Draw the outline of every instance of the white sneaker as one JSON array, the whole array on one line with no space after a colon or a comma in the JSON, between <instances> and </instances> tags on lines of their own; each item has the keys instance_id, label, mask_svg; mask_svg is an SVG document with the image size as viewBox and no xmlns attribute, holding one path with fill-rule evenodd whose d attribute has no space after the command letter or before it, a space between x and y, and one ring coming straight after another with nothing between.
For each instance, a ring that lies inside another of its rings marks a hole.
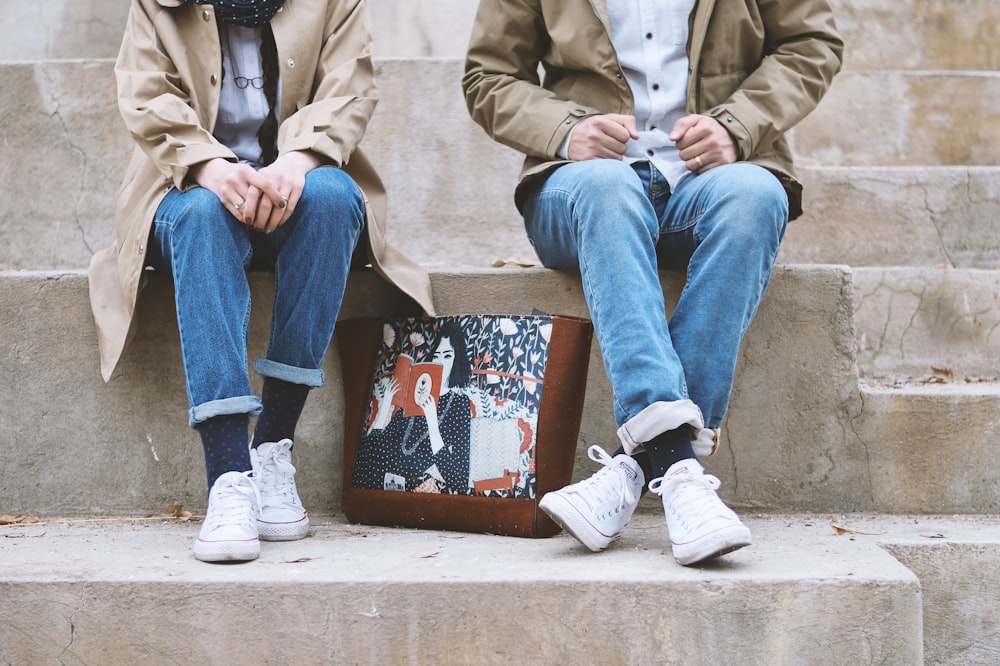
<instances>
[{"instance_id":1,"label":"white sneaker","mask_svg":"<svg viewBox=\"0 0 1000 666\"><path fill-rule=\"evenodd\" d=\"M630 519L639 501L644 480L644 475L637 462L626 454L619 454L613 458L597 445L589 447L588 456L605 466L589 478L544 495L539 505L553 520L592 551L597 552L604 549L618 538Z\"/></svg>"},{"instance_id":2,"label":"white sneaker","mask_svg":"<svg viewBox=\"0 0 1000 666\"><path fill-rule=\"evenodd\" d=\"M260 538L267 541L284 541L301 539L307 535L309 528L308 516L301 503L294 480L295 468L291 462L292 440L284 439L279 442L265 442L250 451L253 474L261 495L261 511L256 523Z\"/></svg>"},{"instance_id":3,"label":"white sneaker","mask_svg":"<svg viewBox=\"0 0 1000 666\"><path fill-rule=\"evenodd\" d=\"M649 490L661 496L665 512L667 529L671 540L674 557L682 565L693 564L728 553L751 544L751 533L735 513L723 503L715 492L721 483L716 477L704 474L703 467L694 458L677 462L668 469L665 475L650 482Z\"/></svg>"},{"instance_id":4,"label":"white sneaker","mask_svg":"<svg viewBox=\"0 0 1000 666\"><path fill-rule=\"evenodd\" d=\"M254 560L259 556L260 546L256 522L260 507L260 496L249 472L227 472L218 478L211 489L205 518L193 547L194 555L198 560L210 562Z\"/></svg>"}]
</instances>

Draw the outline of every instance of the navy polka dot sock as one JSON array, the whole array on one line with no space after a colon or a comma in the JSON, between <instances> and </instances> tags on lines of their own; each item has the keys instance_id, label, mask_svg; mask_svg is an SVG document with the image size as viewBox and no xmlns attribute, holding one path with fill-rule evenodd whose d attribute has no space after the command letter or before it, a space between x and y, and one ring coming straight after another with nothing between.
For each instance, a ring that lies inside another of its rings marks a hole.
<instances>
[{"instance_id":1,"label":"navy polka dot sock","mask_svg":"<svg viewBox=\"0 0 1000 666\"><path fill-rule=\"evenodd\" d=\"M268 377L264 379L262 398L263 409L258 418L254 431L252 442L253 449L265 442L276 442L286 439L294 440L294 432L311 387Z\"/></svg>"},{"instance_id":2,"label":"navy polka dot sock","mask_svg":"<svg viewBox=\"0 0 1000 666\"><path fill-rule=\"evenodd\" d=\"M649 456L652 474L651 479L662 477L673 464L682 460L696 458L692 446L693 442L691 430L687 425L661 434L643 445Z\"/></svg>"},{"instance_id":3,"label":"navy polka dot sock","mask_svg":"<svg viewBox=\"0 0 1000 666\"><path fill-rule=\"evenodd\" d=\"M221 474L231 471L243 472L251 469L247 440L249 418L248 414L232 414L213 417L195 425L195 428L200 434L205 454L205 462L209 490Z\"/></svg>"},{"instance_id":4,"label":"navy polka dot sock","mask_svg":"<svg viewBox=\"0 0 1000 666\"><path fill-rule=\"evenodd\" d=\"M671 466L678 461L690 458L696 458L692 446L693 442L690 429L686 426L659 435L643 445L644 451L634 453L630 456L638 463L643 472L646 481L642 490L643 495L647 492L649 482L656 478L662 477ZM620 446L614 455L625 454L624 448Z\"/></svg>"}]
</instances>

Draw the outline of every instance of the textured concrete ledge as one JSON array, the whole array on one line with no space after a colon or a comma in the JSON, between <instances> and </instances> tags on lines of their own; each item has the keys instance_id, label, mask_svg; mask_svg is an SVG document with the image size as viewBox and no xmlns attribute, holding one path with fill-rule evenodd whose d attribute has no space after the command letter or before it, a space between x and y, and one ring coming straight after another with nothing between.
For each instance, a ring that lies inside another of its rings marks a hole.
<instances>
[{"instance_id":1,"label":"textured concrete ledge","mask_svg":"<svg viewBox=\"0 0 1000 666\"><path fill-rule=\"evenodd\" d=\"M882 383L902 382L907 383L931 381L974 385L983 381L1000 382L1000 341L996 336L1000 321L1000 270L956 270L947 268L929 269L896 267L891 268L857 268L853 270L855 294L855 316L859 366L863 377Z\"/></svg>"},{"instance_id":2,"label":"textured concrete ledge","mask_svg":"<svg viewBox=\"0 0 1000 666\"><path fill-rule=\"evenodd\" d=\"M140 304L142 319L135 343L108 384L101 383L84 273L10 273L0 275L0 338L8 342L0 351L0 405L0 440L9 443L0 452L0 507L3 512L111 515L174 503L202 505L205 495L200 443L186 425L186 407L171 289L163 280L152 281ZM779 268L745 342L721 451L708 464L723 481L723 493L736 504L766 510L874 510L865 444L855 436L852 420L859 410L853 336L850 274L844 268L825 266ZM534 309L572 315L587 313L577 278L541 269L505 269L431 275L439 312L529 312ZM327 385L313 392L297 434L296 453L304 499L321 512L339 506L342 402L337 354L329 353L325 367ZM592 351L576 473L582 478L594 469L584 453L591 444L617 447L609 388L595 343ZM368 272L352 276L342 316L401 314L406 308L399 295ZM250 358L263 354L273 285L269 274L253 274L250 281L256 298L251 327ZM663 275L669 308L675 300L681 284L676 276Z\"/></svg>"},{"instance_id":3,"label":"textured concrete ledge","mask_svg":"<svg viewBox=\"0 0 1000 666\"><path fill-rule=\"evenodd\" d=\"M1000 156L995 148L1000 134L1000 72L992 71L845 71L836 78L830 90L816 109L791 131L792 148L802 166L948 166L999 166Z\"/></svg>"},{"instance_id":4,"label":"textured concrete ledge","mask_svg":"<svg viewBox=\"0 0 1000 666\"><path fill-rule=\"evenodd\" d=\"M1000 266L1000 229L996 223L1000 216L1000 167L840 167L800 168L800 175L805 187L804 199L805 215L789 226L778 261L789 263L842 263L857 267L877 266L948 267L963 269L994 269Z\"/></svg>"},{"instance_id":5,"label":"textured concrete ledge","mask_svg":"<svg viewBox=\"0 0 1000 666\"><path fill-rule=\"evenodd\" d=\"M927 528L953 537L961 523L929 521L894 527L884 520L861 523L862 534L837 534L824 516L747 517L756 541L752 547L700 568L681 568L670 558L661 515L638 515L618 544L600 554L591 554L566 535L540 540L351 526L336 520L318 520L311 537L299 542L264 544L261 560L243 565L207 565L193 560L189 547L198 525L154 522L30 526L16 529L20 538L0 539L0 556L7 565L0 573L0 659L7 663L121 664L130 663L326 663L505 664L526 659L535 663L666 664L744 663L921 664L922 653L922 581L879 546L890 528L906 536ZM1000 535L995 527L977 538L991 549L973 562L984 567L995 561ZM982 640L995 640L995 632L980 623L990 611L983 606L966 633ZM857 527L852 520L837 519L846 528Z\"/></svg>"},{"instance_id":6,"label":"textured concrete ledge","mask_svg":"<svg viewBox=\"0 0 1000 666\"><path fill-rule=\"evenodd\" d=\"M880 388L858 383L852 273L839 266L792 266L779 267L743 346L721 451L706 462L711 472L723 479L722 495L737 507L757 511L842 511L991 513L1000 511L1000 453L995 446L999 391L993 383L958 383ZM175 503L200 507L205 497L200 443L186 425L186 408L171 290L163 280L153 280L140 305L143 313L135 344L107 386L100 379L83 273L0 273L0 338L9 342L0 352L0 372L7 379L0 387L0 440L8 442L0 454L0 511L70 515L115 515ZM432 273L438 308L443 312L529 312L534 309L572 315L586 315L578 279L541 268ZM324 367L328 383L311 396L297 434L296 458L304 500L321 512L339 507L342 445L342 400L338 354L330 353ZM596 345L592 349L576 469L578 479L594 470L584 452L592 444L616 448L610 391ZM368 272L352 276L342 316L401 314L409 310L402 297ZM250 276L256 298L251 331L251 357L264 353L272 285L269 274ZM663 275L667 304L671 308L681 286L677 276ZM941 465L940 451L945 442L961 459L975 464Z\"/></svg>"}]
</instances>

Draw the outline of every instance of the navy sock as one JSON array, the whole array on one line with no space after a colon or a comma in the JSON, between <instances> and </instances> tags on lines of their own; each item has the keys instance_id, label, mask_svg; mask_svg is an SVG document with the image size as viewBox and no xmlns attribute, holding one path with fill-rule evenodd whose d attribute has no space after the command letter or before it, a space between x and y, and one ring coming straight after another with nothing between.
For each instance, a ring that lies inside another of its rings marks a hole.
<instances>
[{"instance_id":1,"label":"navy sock","mask_svg":"<svg viewBox=\"0 0 1000 666\"><path fill-rule=\"evenodd\" d=\"M207 479L210 490L218 477L227 472L233 471L242 472L251 469L247 440L249 417L246 413L216 416L194 425L201 438L204 450Z\"/></svg>"},{"instance_id":2,"label":"navy sock","mask_svg":"<svg viewBox=\"0 0 1000 666\"><path fill-rule=\"evenodd\" d=\"M668 469L675 463L685 459L696 458L692 447L693 441L691 429L686 425L661 434L644 444L649 457L652 475L650 480L664 476Z\"/></svg>"},{"instance_id":3,"label":"navy sock","mask_svg":"<svg viewBox=\"0 0 1000 666\"><path fill-rule=\"evenodd\" d=\"M294 432L311 387L300 384L296 384L273 378L267 377L264 381L262 393L263 408L255 427L251 445L254 449L264 442L276 442L286 439L294 440Z\"/></svg>"}]
</instances>

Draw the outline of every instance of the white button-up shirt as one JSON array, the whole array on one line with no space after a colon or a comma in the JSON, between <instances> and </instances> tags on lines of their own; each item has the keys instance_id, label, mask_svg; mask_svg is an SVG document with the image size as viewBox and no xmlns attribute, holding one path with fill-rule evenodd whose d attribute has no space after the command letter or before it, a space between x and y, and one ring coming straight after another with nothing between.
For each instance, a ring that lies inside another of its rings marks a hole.
<instances>
[{"instance_id":1,"label":"white button-up shirt","mask_svg":"<svg viewBox=\"0 0 1000 666\"><path fill-rule=\"evenodd\" d=\"M682 178L689 173L668 136L675 122L685 114L686 90L689 64L686 49L689 21L696 0L607 0L611 39L620 65L633 94L634 110L639 138L628 142L624 159L628 163L644 160L651 162L665 177L673 190ZM564 158L567 153L569 136L559 151Z\"/></svg>"},{"instance_id":2,"label":"white button-up shirt","mask_svg":"<svg viewBox=\"0 0 1000 666\"><path fill-rule=\"evenodd\" d=\"M634 97L634 110L639 138L628 142L624 159L629 163L647 159L665 176L673 189L688 172L668 136L675 122L685 114L686 89L689 64L686 49L689 19L696 0L608 0L607 4L610 23L611 37L619 62Z\"/></svg>"}]
</instances>

